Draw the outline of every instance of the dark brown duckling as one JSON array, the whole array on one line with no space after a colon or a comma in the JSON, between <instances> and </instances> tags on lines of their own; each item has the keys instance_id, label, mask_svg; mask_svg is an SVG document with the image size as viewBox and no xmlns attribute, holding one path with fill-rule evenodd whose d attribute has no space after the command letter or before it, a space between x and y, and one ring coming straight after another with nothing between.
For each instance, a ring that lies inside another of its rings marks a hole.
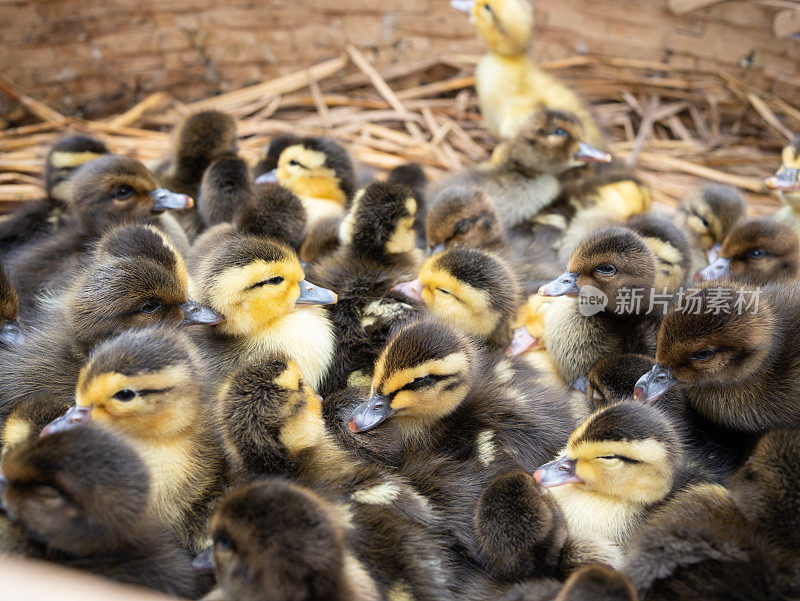
<instances>
[{"instance_id":1,"label":"dark brown duckling","mask_svg":"<svg viewBox=\"0 0 800 601\"><path fill-rule=\"evenodd\" d=\"M146 511L150 480L147 469L134 451L118 437L95 427L86 427L31 440L10 452L3 460L0 499L5 515L0 514L0 543L4 548L78 569L90 571L114 580L152 588L173 595L197 598L208 588L208 583L192 569L190 556L175 540L148 517Z\"/></svg>"},{"instance_id":2,"label":"dark brown duckling","mask_svg":"<svg viewBox=\"0 0 800 601\"><path fill-rule=\"evenodd\" d=\"M296 196L286 189L276 184L258 184L255 188L253 198L237 210L233 219L233 226L236 231L245 234L271 238L289 246L299 252L305 236L306 222L306 213L302 204Z\"/></svg>"},{"instance_id":3,"label":"dark brown duckling","mask_svg":"<svg viewBox=\"0 0 800 601\"><path fill-rule=\"evenodd\" d=\"M204 230L220 223L231 222L239 209L251 202L254 192L249 168L246 162L234 153L226 153L217 157L208 167L203 174L199 189L197 201L197 210Z\"/></svg>"},{"instance_id":4,"label":"dark brown duckling","mask_svg":"<svg viewBox=\"0 0 800 601\"><path fill-rule=\"evenodd\" d=\"M655 366L640 378L635 387L634 396L638 401L653 402L674 386L680 385L692 406L709 421L741 433L755 433L779 427L796 427L800 422L800 398L796 393L800 367L800 359L796 352L800 334L796 325L800 319L800 308L795 287L748 288L737 284L708 282L700 285L696 294L689 295L669 311L659 329Z\"/></svg>"},{"instance_id":5,"label":"dark brown duckling","mask_svg":"<svg viewBox=\"0 0 800 601\"><path fill-rule=\"evenodd\" d=\"M695 274L695 281L708 281L726 278L754 285L793 283L800 277L800 237L795 229L788 225L773 219L762 218L739 221L730 231L723 242L716 259Z\"/></svg>"},{"instance_id":6,"label":"dark brown duckling","mask_svg":"<svg viewBox=\"0 0 800 601\"><path fill-rule=\"evenodd\" d=\"M9 349L21 345L25 339L22 329L17 319L19 310L19 299L15 289L5 272L0 262L0 349Z\"/></svg>"}]
</instances>

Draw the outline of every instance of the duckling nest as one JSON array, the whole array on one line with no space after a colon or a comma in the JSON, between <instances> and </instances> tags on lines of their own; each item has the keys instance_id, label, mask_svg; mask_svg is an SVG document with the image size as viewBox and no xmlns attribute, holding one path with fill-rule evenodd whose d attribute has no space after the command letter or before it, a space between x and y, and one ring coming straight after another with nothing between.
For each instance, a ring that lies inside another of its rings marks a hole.
<instances>
[{"instance_id":1,"label":"duckling nest","mask_svg":"<svg viewBox=\"0 0 800 601\"><path fill-rule=\"evenodd\" d=\"M40 197L45 154L52 143L65 133L86 132L102 138L113 152L138 158L148 165L168 154L171 140L168 132L181 116L200 109L220 109L239 119L240 153L253 164L272 136L288 133L331 137L343 143L361 165L380 171L411 160L423 164L431 178L488 159L497 141L483 127L474 88L473 70L478 56L445 56L377 69L357 48L351 46L339 57L266 82L184 105L165 93L152 94L122 114L94 121L66 116L18 92L12 83L0 77L0 91L20 103L37 123L0 131L0 212L6 212L22 202ZM762 183L778 166L781 147L800 127L800 111L779 97L755 88L724 72L701 71L654 62L583 55L541 64L575 89L589 103L606 135L608 149L619 159L634 167L642 180L652 188L654 200L671 206L704 179L739 187L748 194L753 214L771 212L777 204Z\"/></svg>"}]
</instances>

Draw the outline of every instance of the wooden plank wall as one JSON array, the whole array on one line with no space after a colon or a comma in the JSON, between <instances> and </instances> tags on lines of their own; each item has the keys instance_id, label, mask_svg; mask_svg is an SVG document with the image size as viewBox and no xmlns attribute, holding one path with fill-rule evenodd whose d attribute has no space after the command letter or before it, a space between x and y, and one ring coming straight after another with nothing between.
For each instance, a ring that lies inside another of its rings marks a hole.
<instances>
[{"instance_id":1,"label":"wooden plank wall","mask_svg":"<svg viewBox=\"0 0 800 601\"><path fill-rule=\"evenodd\" d=\"M483 49L466 18L450 8L447 0L168 0L0 0L0 71L26 93L66 113L97 116L123 110L153 91L164 90L185 101L240 87L337 55L346 42L355 43L380 64L407 61L434 54L477 53ZM724 69L761 89L772 90L800 105L800 41L792 38L776 39L771 24L779 9L767 1L729 0L679 16L668 10L666 0L536 0L537 28L533 54L544 61L585 52L670 62L703 69ZM13 107L0 94L0 113Z\"/></svg>"}]
</instances>

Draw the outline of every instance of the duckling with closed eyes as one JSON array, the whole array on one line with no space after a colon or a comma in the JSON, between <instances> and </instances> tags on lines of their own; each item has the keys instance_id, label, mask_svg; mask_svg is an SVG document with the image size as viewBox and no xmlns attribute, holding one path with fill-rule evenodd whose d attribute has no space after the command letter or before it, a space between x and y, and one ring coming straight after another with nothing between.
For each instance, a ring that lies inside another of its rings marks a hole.
<instances>
[{"instance_id":1,"label":"duckling with closed eyes","mask_svg":"<svg viewBox=\"0 0 800 601\"><path fill-rule=\"evenodd\" d=\"M800 231L800 133L783 148L781 159L782 165L775 174L764 181L767 187L775 192L779 199L784 205L775 215L776 219L787 224L795 229Z\"/></svg>"},{"instance_id":2,"label":"duckling with closed eyes","mask_svg":"<svg viewBox=\"0 0 800 601\"><path fill-rule=\"evenodd\" d=\"M759 285L796 282L800 274L800 237L795 229L786 224L772 219L761 218L740 221L731 230L724 240L717 258L695 274L695 280L700 281L718 280L724 278Z\"/></svg>"},{"instance_id":3,"label":"duckling with closed eyes","mask_svg":"<svg viewBox=\"0 0 800 601\"><path fill-rule=\"evenodd\" d=\"M101 429L90 426L31 440L15 449L3 458L0 500L4 514L0 514L0 544L5 552L20 553L98 574L110 579L156 589L168 594L197 599L208 587L208 582L192 570L190 554L146 514L150 484L148 470L133 449L121 439Z\"/></svg>"},{"instance_id":4,"label":"duckling with closed eyes","mask_svg":"<svg viewBox=\"0 0 800 601\"><path fill-rule=\"evenodd\" d=\"M800 422L800 398L796 394L797 379L800 372L800 359L795 351L800 340L796 325L800 316L796 287L785 286L754 289L728 282L699 284L696 294L688 296L668 312L659 329L655 366L637 381L634 391L635 400L652 403L670 389L678 385L683 389L690 404L709 421L741 433L756 433L780 427L796 427Z\"/></svg>"},{"instance_id":5,"label":"duckling with closed eyes","mask_svg":"<svg viewBox=\"0 0 800 601\"><path fill-rule=\"evenodd\" d=\"M19 299L15 289L5 272L0 262L0 349L10 349L13 347L20 346L24 341L24 335L21 327L17 319L19 310Z\"/></svg>"}]
</instances>

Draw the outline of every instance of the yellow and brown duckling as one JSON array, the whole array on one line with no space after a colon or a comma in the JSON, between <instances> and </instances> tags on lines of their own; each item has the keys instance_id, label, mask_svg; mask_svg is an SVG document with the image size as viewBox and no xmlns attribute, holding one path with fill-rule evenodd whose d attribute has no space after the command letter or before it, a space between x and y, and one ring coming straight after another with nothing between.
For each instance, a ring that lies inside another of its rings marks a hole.
<instances>
[{"instance_id":1,"label":"yellow and brown duckling","mask_svg":"<svg viewBox=\"0 0 800 601\"><path fill-rule=\"evenodd\" d=\"M698 292L669 311L659 328L656 365L636 382L634 396L638 401L653 402L673 387L680 385L692 406L709 421L741 433L755 433L779 427L796 427L800 420L800 401L795 393L800 370L800 360L797 356L798 332L796 325L800 315L796 288L787 286L755 289L731 283L708 282L698 286Z\"/></svg>"},{"instance_id":2,"label":"yellow and brown duckling","mask_svg":"<svg viewBox=\"0 0 800 601\"><path fill-rule=\"evenodd\" d=\"M25 339L21 326L17 319L19 310L19 299L16 291L12 283L6 274L0 262L0 349L9 349L21 345Z\"/></svg>"},{"instance_id":3,"label":"yellow and brown duckling","mask_svg":"<svg viewBox=\"0 0 800 601\"><path fill-rule=\"evenodd\" d=\"M542 108L573 112L587 133L591 144L602 144L602 138L593 118L577 95L554 77L537 68L526 54L531 38L534 18L532 7L527 0L453 0L452 6L469 14L480 35L489 47L489 52L480 59L475 71L476 87L485 124L489 131L500 138L512 138L531 114Z\"/></svg>"},{"instance_id":4,"label":"yellow and brown duckling","mask_svg":"<svg viewBox=\"0 0 800 601\"><path fill-rule=\"evenodd\" d=\"M767 187L774 191L784 205L775 215L776 219L785 223L796 229L800 229L800 133L782 150L781 166L775 174L765 180Z\"/></svg>"},{"instance_id":5,"label":"yellow and brown duckling","mask_svg":"<svg viewBox=\"0 0 800 601\"><path fill-rule=\"evenodd\" d=\"M125 332L96 346L81 370L75 394L75 405L62 417L52 422L42 431L43 435L91 422L116 433L132 446L148 468L151 482L148 507L153 517L176 534L183 543L195 550L202 548L206 537L206 524L210 514L210 504L224 486L225 470L221 448L204 403L204 365L195 346L179 330L157 327Z\"/></svg>"},{"instance_id":6,"label":"yellow and brown duckling","mask_svg":"<svg viewBox=\"0 0 800 601\"><path fill-rule=\"evenodd\" d=\"M256 178L269 173L262 181L267 180L274 180L274 171L278 166L278 161L282 152L288 147L295 145L301 142L302 138L294 135L283 135L272 138L269 144L264 148L263 153L254 167L253 172Z\"/></svg>"},{"instance_id":7,"label":"yellow and brown duckling","mask_svg":"<svg viewBox=\"0 0 800 601\"><path fill-rule=\"evenodd\" d=\"M5 515L0 514L0 541L4 551L21 552L29 556L92 572L117 581L153 588L168 594L198 598L209 586L192 568L190 555L146 513L151 476L135 451L121 439L99 428L90 426L31 440L15 449L3 459L0 481L0 504Z\"/></svg>"},{"instance_id":8,"label":"yellow and brown duckling","mask_svg":"<svg viewBox=\"0 0 800 601\"><path fill-rule=\"evenodd\" d=\"M571 532L575 534L594 535L624 548L635 533L644 523L654 508L661 504L675 489L685 484L688 478L682 469L683 450L679 435L666 416L658 409L637 403L618 403L601 408L584 421L571 435L562 457L538 468L533 475L540 485L548 488L558 502Z\"/></svg>"},{"instance_id":9,"label":"yellow and brown duckling","mask_svg":"<svg viewBox=\"0 0 800 601\"><path fill-rule=\"evenodd\" d=\"M790 283L796 282L800 276L800 237L797 230L786 224L773 219L762 218L739 221L731 230L723 242L717 257L695 275L696 281L708 281L726 278L755 285Z\"/></svg>"},{"instance_id":10,"label":"yellow and brown duckling","mask_svg":"<svg viewBox=\"0 0 800 601\"><path fill-rule=\"evenodd\" d=\"M231 222L239 209L251 202L254 195L252 179L247 163L234 153L226 153L219 156L206 168L200 183L197 200L197 210L203 230L221 223Z\"/></svg>"},{"instance_id":11,"label":"yellow and brown duckling","mask_svg":"<svg viewBox=\"0 0 800 601\"><path fill-rule=\"evenodd\" d=\"M7 256L32 243L38 242L48 237L68 221L67 209L70 198L70 178L77 168L87 162L101 157L110 152L104 143L89 135L75 134L60 139L53 145L48 153L45 164L45 199L25 203L11 215L0 222L0 252Z\"/></svg>"},{"instance_id":12,"label":"yellow and brown duckling","mask_svg":"<svg viewBox=\"0 0 800 601\"><path fill-rule=\"evenodd\" d=\"M686 236L669 220L662 216L651 213L634 215L625 222L625 226L639 234L652 251L656 261L656 272L654 282L655 289L660 293L670 294L675 293L689 280L691 275L692 253Z\"/></svg>"}]
</instances>

